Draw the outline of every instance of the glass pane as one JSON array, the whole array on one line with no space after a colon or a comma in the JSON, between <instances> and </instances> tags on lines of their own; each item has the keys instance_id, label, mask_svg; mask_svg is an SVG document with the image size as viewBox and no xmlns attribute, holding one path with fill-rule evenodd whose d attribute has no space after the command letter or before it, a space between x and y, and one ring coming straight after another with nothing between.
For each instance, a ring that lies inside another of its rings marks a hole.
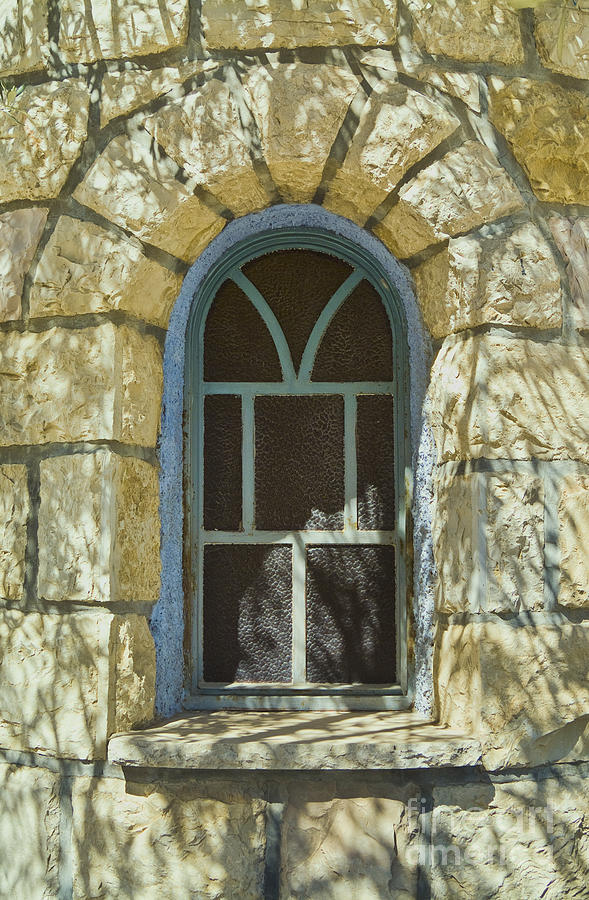
<instances>
[{"instance_id":1,"label":"glass pane","mask_svg":"<svg viewBox=\"0 0 589 900\"><path fill-rule=\"evenodd\" d=\"M313 683L348 683L383 684L396 682L395 650L394 549L389 546L313 546L308 548L306 592L307 604L307 680Z\"/></svg>"},{"instance_id":2,"label":"glass pane","mask_svg":"<svg viewBox=\"0 0 589 900\"><path fill-rule=\"evenodd\" d=\"M394 529L395 524L395 475L393 413L393 398L386 395L360 395L357 399L357 467L358 489L358 528L364 530Z\"/></svg>"},{"instance_id":3,"label":"glass pane","mask_svg":"<svg viewBox=\"0 0 589 900\"><path fill-rule=\"evenodd\" d=\"M221 287L212 304L207 317L204 339L204 381L246 381L282 381L282 374L278 356L273 340L261 316L244 292L229 279Z\"/></svg>"},{"instance_id":4,"label":"glass pane","mask_svg":"<svg viewBox=\"0 0 589 900\"><path fill-rule=\"evenodd\" d=\"M209 530L215 529L232 531L241 530L242 491L242 424L241 397L229 395L210 395L205 397L204 414L205 427L204 438L204 527Z\"/></svg>"},{"instance_id":5,"label":"glass pane","mask_svg":"<svg viewBox=\"0 0 589 900\"><path fill-rule=\"evenodd\" d=\"M205 681L238 682L289 682L291 678L291 639L292 575L291 547L279 545L207 545L204 552L203 667Z\"/></svg>"},{"instance_id":6,"label":"glass pane","mask_svg":"<svg viewBox=\"0 0 589 900\"><path fill-rule=\"evenodd\" d=\"M298 370L306 344L317 319L325 305L338 288L354 270L350 265L334 257L310 250L289 249L274 252L247 263L242 270L263 295L279 321L289 345L295 369Z\"/></svg>"},{"instance_id":7,"label":"glass pane","mask_svg":"<svg viewBox=\"0 0 589 900\"><path fill-rule=\"evenodd\" d=\"M319 346L312 375L312 381L391 381L393 376L392 339L390 323L384 306L378 294L367 281L362 281L338 310L328 327Z\"/></svg>"},{"instance_id":8,"label":"glass pane","mask_svg":"<svg viewBox=\"0 0 589 900\"><path fill-rule=\"evenodd\" d=\"M255 516L257 529L274 530L324 529L342 530L343 525L344 487L344 405L342 396L268 396L255 399Z\"/></svg>"}]
</instances>

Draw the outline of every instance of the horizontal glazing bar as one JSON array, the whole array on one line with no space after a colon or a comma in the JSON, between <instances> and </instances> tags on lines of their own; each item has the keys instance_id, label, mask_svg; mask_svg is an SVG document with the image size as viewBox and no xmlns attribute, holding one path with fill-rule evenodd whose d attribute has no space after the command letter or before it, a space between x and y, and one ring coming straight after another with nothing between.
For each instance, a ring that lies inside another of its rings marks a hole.
<instances>
[{"instance_id":1,"label":"horizontal glazing bar","mask_svg":"<svg viewBox=\"0 0 589 900\"><path fill-rule=\"evenodd\" d=\"M325 531L288 532L254 531L249 533L237 532L207 531L201 529L199 537L202 542L213 544L262 543L266 544L277 543L293 544L297 541L302 541L305 545L314 544L366 544L370 545L379 544L394 545L397 539L396 533L392 531L358 531L354 529L349 529L341 532Z\"/></svg>"},{"instance_id":2,"label":"horizontal glazing bar","mask_svg":"<svg viewBox=\"0 0 589 900\"><path fill-rule=\"evenodd\" d=\"M302 394L334 394L345 395L392 393L394 388L393 382L315 382L295 381L293 382L267 382L257 383L235 382L203 382L202 388L205 394L279 395Z\"/></svg>"}]
</instances>

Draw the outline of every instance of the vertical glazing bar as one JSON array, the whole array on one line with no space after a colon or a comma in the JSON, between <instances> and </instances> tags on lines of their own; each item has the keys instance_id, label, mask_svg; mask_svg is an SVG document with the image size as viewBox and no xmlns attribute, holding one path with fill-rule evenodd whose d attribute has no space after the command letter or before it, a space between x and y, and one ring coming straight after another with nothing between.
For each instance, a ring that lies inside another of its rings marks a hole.
<instances>
[{"instance_id":1,"label":"vertical glazing bar","mask_svg":"<svg viewBox=\"0 0 589 900\"><path fill-rule=\"evenodd\" d=\"M357 462L356 439L357 415L357 396L346 392L344 404L345 483L344 530L357 530L358 525L357 496Z\"/></svg>"},{"instance_id":2,"label":"vertical glazing bar","mask_svg":"<svg viewBox=\"0 0 589 900\"><path fill-rule=\"evenodd\" d=\"M293 536L292 553L293 576L292 581L293 587L292 610L292 648L293 684L301 684L306 682L306 616L305 593L306 571L306 548L301 535L296 532Z\"/></svg>"},{"instance_id":3,"label":"vertical glazing bar","mask_svg":"<svg viewBox=\"0 0 589 900\"><path fill-rule=\"evenodd\" d=\"M254 431L254 395L244 392L242 396L242 504L243 529L245 533L251 533L254 528L254 448L255 444Z\"/></svg>"}]
</instances>

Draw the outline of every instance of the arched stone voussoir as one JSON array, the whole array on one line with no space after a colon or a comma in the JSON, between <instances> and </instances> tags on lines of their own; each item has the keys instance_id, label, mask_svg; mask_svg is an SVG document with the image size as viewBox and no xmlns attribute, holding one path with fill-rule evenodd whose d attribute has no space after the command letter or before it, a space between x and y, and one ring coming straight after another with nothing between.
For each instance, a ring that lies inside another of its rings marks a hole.
<instances>
[{"instance_id":1,"label":"arched stone voussoir","mask_svg":"<svg viewBox=\"0 0 589 900\"><path fill-rule=\"evenodd\" d=\"M401 189L398 201L374 230L376 234L395 255L401 258L408 258L431 246L521 210L524 206L524 202L515 184L488 148L476 141L469 141L424 169Z\"/></svg>"},{"instance_id":2,"label":"arched stone voussoir","mask_svg":"<svg viewBox=\"0 0 589 900\"><path fill-rule=\"evenodd\" d=\"M66 216L61 216L37 265L29 297L29 308L31 317L72 316L121 310L160 327L166 327L172 307L181 285L181 277L143 254L135 242L120 237L95 224Z\"/></svg>"},{"instance_id":3,"label":"arched stone voussoir","mask_svg":"<svg viewBox=\"0 0 589 900\"><path fill-rule=\"evenodd\" d=\"M258 126L262 147L270 172L283 200L296 203L311 202L320 183L329 154L353 98L359 89L359 83L350 69L322 64L299 64L256 66L250 69L244 78L245 93Z\"/></svg>"},{"instance_id":4,"label":"arched stone voussoir","mask_svg":"<svg viewBox=\"0 0 589 900\"><path fill-rule=\"evenodd\" d=\"M255 174L252 158L252 148L254 143L253 122L251 115L245 107L243 96L235 95L227 82L214 78L201 87L185 96L169 103L145 120L144 127L174 160L201 186L205 188L238 216L262 209L269 205L270 199Z\"/></svg>"},{"instance_id":5,"label":"arched stone voussoir","mask_svg":"<svg viewBox=\"0 0 589 900\"><path fill-rule=\"evenodd\" d=\"M177 164L154 148L151 136L138 134L131 136L123 135L113 139L94 163L74 193L74 198L97 212L110 221L128 230L144 241L154 245L187 262L192 262L225 225L226 220L213 211L194 195L190 185L184 184L176 178L179 170Z\"/></svg>"},{"instance_id":6,"label":"arched stone voussoir","mask_svg":"<svg viewBox=\"0 0 589 900\"><path fill-rule=\"evenodd\" d=\"M330 184L323 205L329 210L345 216L362 225L394 188L408 169L430 152L458 128L460 121L441 104L418 92L395 82L383 91L374 91L363 109L357 129L343 163Z\"/></svg>"}]
</instances>

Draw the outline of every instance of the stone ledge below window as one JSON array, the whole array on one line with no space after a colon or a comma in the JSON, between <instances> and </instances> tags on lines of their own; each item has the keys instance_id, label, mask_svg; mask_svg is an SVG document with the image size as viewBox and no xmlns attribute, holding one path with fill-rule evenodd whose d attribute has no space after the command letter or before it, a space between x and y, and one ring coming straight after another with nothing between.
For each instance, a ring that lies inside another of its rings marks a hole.
<instances>
[{"instance_id":1,"label":"stone ledge below window","mask_svg":"<svg viewBox=\"0 0 589 900\"><path fill-rule=\"evenodd\" d=\"M481 745L476 739L437 725L413 712L320 712L219 710L186 714L157 726L113 736L109 742L108 761L124 766L211 770L322 770L326 771L353 770L359 771L474 766L481 764Z\"/></svg>"}]
</instances>

